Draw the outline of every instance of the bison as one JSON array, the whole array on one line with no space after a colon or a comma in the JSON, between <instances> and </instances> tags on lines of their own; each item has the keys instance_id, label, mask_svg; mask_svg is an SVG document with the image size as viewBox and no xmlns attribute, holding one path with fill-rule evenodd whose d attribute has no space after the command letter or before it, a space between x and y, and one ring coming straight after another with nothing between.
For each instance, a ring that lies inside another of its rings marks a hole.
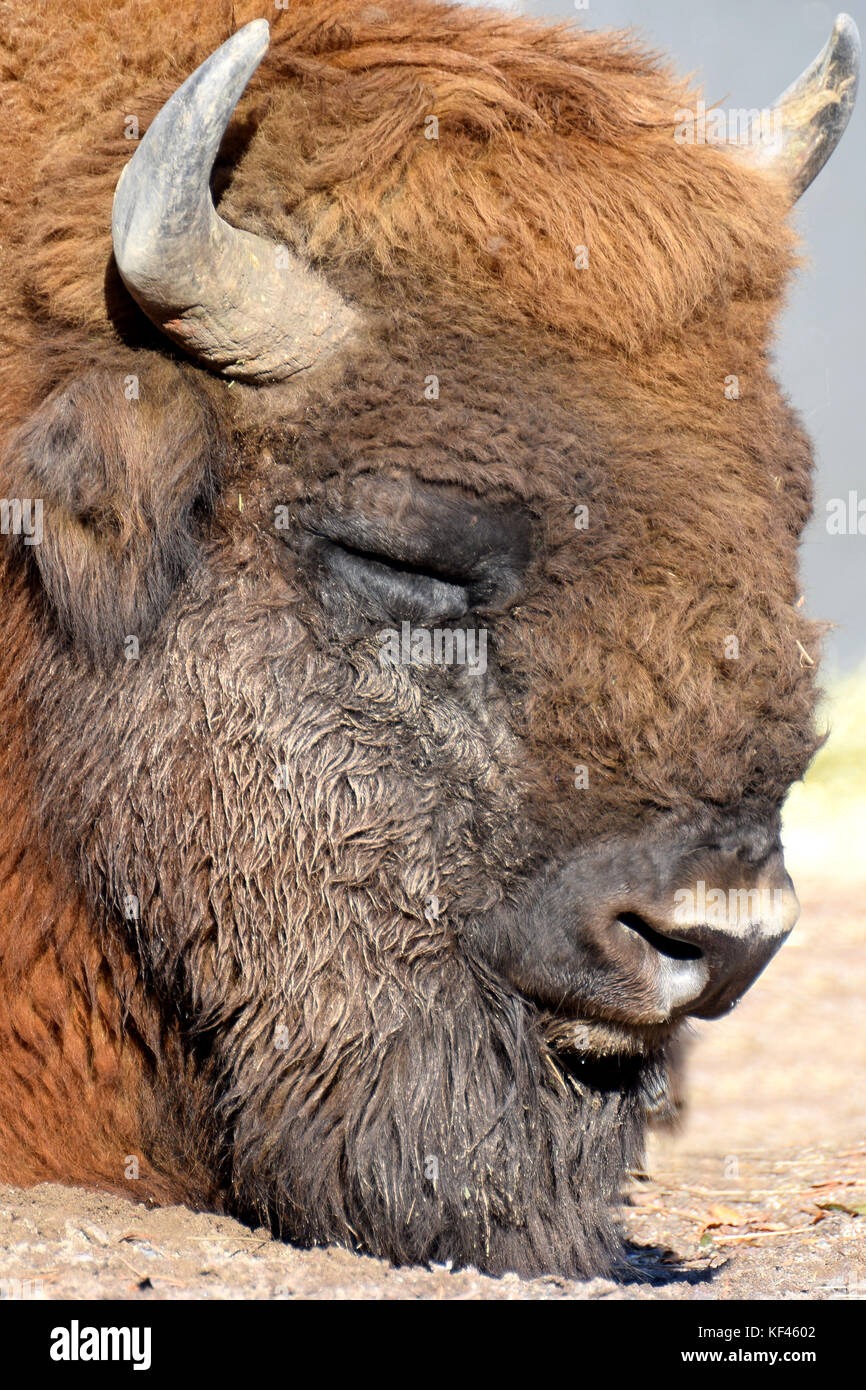
<instances>
[{"instance_id":1,"label":"bison","mask_svg":"<svg viewBox=\"0 0 866 1390\"><path fill-rule=\"evenodd\" d=\"M87 5L63 15L33 1L3 6L2 651L0 670L4 812L0 853L0 1179L19 1185L49 1179L234 1213L302 1244L337 1242L400 1262L453 1261L496 1272L592 1274L626 1267L611 1209L651 1121L671 1108L671 1072L686 1019L723 1016L777 951L798 911L780 848L780 807L815 751L814 626L799 611L796 550L810 507L811 448L767 361L773 324L798 253L788 212L840 139L855 96L859 45L854 22L842 15L824 52L763 120L733 137L699 115L698 98L631 37L415 0L381 9L351 0Z\"/></svg>"}]
</instances>

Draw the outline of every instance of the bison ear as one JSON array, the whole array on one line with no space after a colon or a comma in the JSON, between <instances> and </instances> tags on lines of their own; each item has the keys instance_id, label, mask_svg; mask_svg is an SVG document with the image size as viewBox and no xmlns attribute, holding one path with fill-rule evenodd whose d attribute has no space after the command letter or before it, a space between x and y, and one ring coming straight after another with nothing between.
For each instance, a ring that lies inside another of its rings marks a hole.
<instances>
[{"instance_id":1,"label":"bison ear","mask_svg":"<svg viewBox=\"0 0 866 1390\"><path fill-rule=\"evenodd\" d=\"M91 370L51 393L18 434L7 464L7 488L16 491L29 521L24 539L61 626L75 646L104 664L120 658L132 637L146 642L193 559L204 521L212 507L225 450L224 438L212 397L192 373L157 358L138 374Z\"/></svg>"}]
</instances>

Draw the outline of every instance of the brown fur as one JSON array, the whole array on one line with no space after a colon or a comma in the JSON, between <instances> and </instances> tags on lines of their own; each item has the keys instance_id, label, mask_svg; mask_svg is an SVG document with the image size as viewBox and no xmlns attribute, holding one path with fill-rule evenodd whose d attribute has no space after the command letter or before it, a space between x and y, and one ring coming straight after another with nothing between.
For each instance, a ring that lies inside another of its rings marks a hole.
<instances>
[{"instance_id":1,"label":"brown fur","mask_svg":"<svg viewBox=\"0 0 866 1390\"><path fill-rule=\"evenodd\" d=\"M620 1085L582 1061L555 1085L538 1015L474 959L464 968L453 929L432 933L417 903L439 883L469 917L513 897L517 877L594 834L621 834L657 815L772 818L813 751L811 676L800 655L817 637L796 611L796 540L810 510L810 448L768 373L769 336L795 256L782 190L713 149L673 143L674 110L695 100L631 40L415 1L382 9L341 0L291 5L82 4L62 17L46 2L2 7L2 271L6 297L0 360L5 495L45 495L48 543L28 558L13 547L4 582L4 785L17 788L4 821L0 889L10 1065L0 1089L0 1178L56 1177L120 1187L123 1155L144 1155L144 1191L268 1214L295 1239L355 1239L394 1258L476 1257L492 1268L602 1268L614 1244L601 1209L635 1147L650 1078L624 1068ZM110 261L112 188L133 147L122 135L126 115L147 124L181 79L239 24L263 12L273 21L273 44L228 133L218 174L224 216L302 250L364 311L363 340L314 379L266 389L227 385L177 360L128 300ZM498 694L482 719L429 676L424 700L385 687L368 638L321 617L271 526L276 503L298 509L407 458L417 479L527 506L539 547L525 601L497 624ZM442 1099L476 1166L410 1204L413 1164L445 1137L424 1090ZM271 765L291 745L301 801L287 825L243 751L256 738ZM300 709L316 708L322 760L267 685L275 660ZM124 933L116 905L133 882L146 912L138 938ZM291 1019L293 1071L265 1048L275 1020ZM489 1124L508 1074L532 1102ZM127 373L140 375L142 408L131 431L121 389ZM584 1228L562 1228L561 1204L581 1190ZM575 761L590 766L592 795L566 796ZM142 662L116 666L128 631L142 636ZM589 502L594 527L576 540L573 506ZM438 403L422 397L428 372L443 380ZM725 662L724 638L739 636L741 660ZM460 1208L467 1185L483 1194L469 1216ZM426 115L439 116L439 141L423 139ZM589 246L590 271L573 266L579 244ZM480 1109L460 1110L471 1077ZM725 399L727 376L740 377L740 400ZM429 1061L424 1085L411 1072L418 1055ZM363 712L370 742L351 740Z\"/></svg>"}]
</instances>

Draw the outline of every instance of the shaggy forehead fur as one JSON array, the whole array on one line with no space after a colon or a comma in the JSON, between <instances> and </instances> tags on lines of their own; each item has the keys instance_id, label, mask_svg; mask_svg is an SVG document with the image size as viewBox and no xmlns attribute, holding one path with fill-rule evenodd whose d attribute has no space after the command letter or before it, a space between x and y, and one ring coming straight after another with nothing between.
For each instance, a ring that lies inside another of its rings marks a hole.
<instances>
[{"instance_id":1,"label":"shaggy forehead fur","mask_svg":"<svg viewBox=\"0 0 866 1390\"><path fill-rule=\"evenodd\" d=\"M29 292L53 322L108 333L102 272L111 255L107 207L120 169L135 147L124 135L126 118L136 116L142 130L182 79L240 24L261 14L272 22L272 45L239 110L234 151L250 143L235 173L226 210L239 219L295 217L313 256L342 259L361 253L379 268L467 300L484 321L514 319L553 328L582 350L636 353L666 347L696 318L717 321L748 300L752 311L738 324L744 357L762 345L791 261L791 240L783 225L785 195L710 146L682 146L673 141L676 109L697 99L625 34L595 33L415 0L382 8L344 0L300 0L285 11L266 4L81 3L58 22L49 1L4 6L4 156L7 271L19 298ZM573 261L576 245L589 247L591 273L576 273ZM36 187L41 211L22 227L21 211ZM425 117L438 117L439 139L425 139Z\"/></svg>"},{"instance_id":2,"label":"shaggy forehead fur","mask_svg":"<svg viewBox=\"0 0 866 1390\"><path fill-rule=\"evenodd\" d=\"M239 224L300 247L367 311L367 362L333 408L305 389L302 409L324 411L332 441L345 428L344 468L386 466L382 437L359 439L358 415L391 411L384 442L402 438L411 467L424 477L465 479L468 462L478 491L502 487L546 505L545 539L554 542L553 577L570 586L547 593L541 625L521 624L522 664L535 672L527 713L544 712L537 762L552 743L548 782L564 773L572 754L595 765L618 799L669 804L686 790L732 806L760 788L776 805L811 753L811 689L801 647L815 653L817 636L792 608L798 597L794 549L810 506L809 449L766 370L771 327L793 259L784 192L713 147L674 142L675 112L697 99L624 34L594 33L417 1L385 7L315 0L280 11L266 5L84 4L59 29L49 5L6 6L6 14L4 280L11 303L0 382L9 426L53 384L88 363L124 370L123 342L158 345L111 268L109 220L113 187L132 150L123 123L136 115L142 131L182 78L241 23L266 13L273 43L231 126L216 177L224 214ZM231 399L246 429L269 418L285 436L298 416L296 392L238 389ZM484 375L501 383L516 418L503 425L499 401L482 410ZM572 510L590 503L597 524L576 549ZM439 404L424 402L419 385L430 371L448 379ZM729 633L741 643L739 662L723 659ZM329 445L319 465L326 473L341 450ZM438 140L424 138L428 115L439 120ZM589 269L573 264L577 246L588 247ZM740 399L726 399L725 382L737 376ZM21 216L36 193L36 215Z\"/></svg>"}]
</instances>

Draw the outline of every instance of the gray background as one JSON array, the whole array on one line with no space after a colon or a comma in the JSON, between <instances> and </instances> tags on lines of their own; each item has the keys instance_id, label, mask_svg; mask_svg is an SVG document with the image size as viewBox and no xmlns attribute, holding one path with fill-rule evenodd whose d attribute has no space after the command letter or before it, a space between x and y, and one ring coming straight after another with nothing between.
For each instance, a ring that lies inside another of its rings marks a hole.
<instances>
[{"instance_id":1,"label":"gray background","mask_svg":"<svg viewBox=\"0 0 866 1390\"><path fill-rule=\"evenodd\" d=\"M839 624L826 643L825 674L852 669L866 658L866 535L830 536L826 529L826 502L854 490L866 499L866 483L860 417L866 398L864 331L864 254L866 250L864 156L866 142L866 78L844 140L820 176L800 200L794 217L809 260L792 286L776 347L777 375L804 420L816 446L816 514L805 535L802 550L803 585L809 614ZM589 10L576 11L571 0L525 0L518 5L505 1L498 8L574 20L590 28L634 27L648 46L666 53L683 74L694 73L708 102L744 108L770 106L823 47L839 8L822 0L662 0L590 0ZM866 41L866 0L849 0L847 7Z\"/></svg>"}]
</instances>

